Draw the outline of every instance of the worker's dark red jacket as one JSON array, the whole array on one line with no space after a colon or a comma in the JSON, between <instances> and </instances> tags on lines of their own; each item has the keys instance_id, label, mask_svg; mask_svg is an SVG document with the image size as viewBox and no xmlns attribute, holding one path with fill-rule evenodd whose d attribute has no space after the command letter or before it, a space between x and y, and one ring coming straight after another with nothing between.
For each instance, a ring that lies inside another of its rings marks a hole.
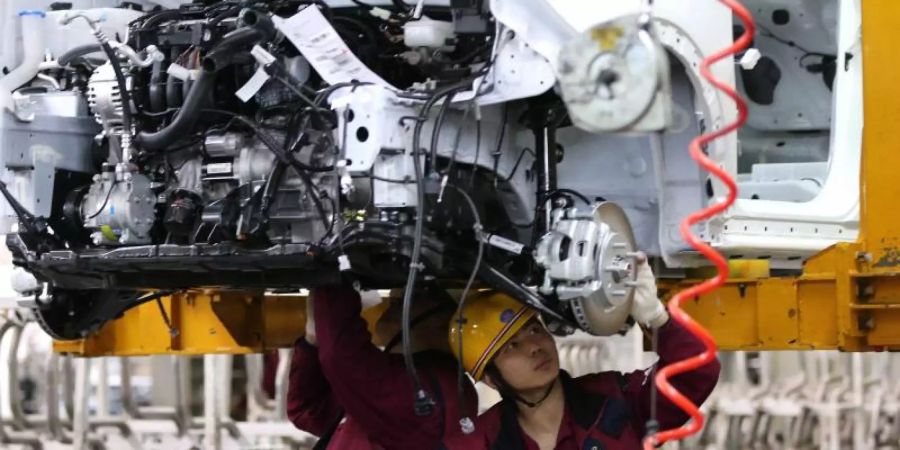
<instances>
[{"instance_id":1,"label":"worker's dark red jacket","mask_svg":"<svg viewBox=\"0 0 900 450\"><path fill-rule=\"evenodd\" d=\"M316 298L315 315L318 349L301 339L295 346L290 372L287 412L290 419L297 428L318 436L326 432L343 417L327 448L343 450L396 449L434 449L444 436L459 428L460 415L457 388L457 364L452 355L433 351L416 354L415 361L423 386L439 404L433 413L425 417L416 416L413 409L414 389L401 355L384 353L372 344L366 323L360 316L361 302L357 292L351 288L336 287L316 289L312 294ZM464 402L468 417L474 417L477 412L477 397L473 387L467 379Z\"/></svg>"},{"instance_id":2,"label":"worker's dark red jacket","mask_svg":"<svg viewBox=\"0 0 900 450\"><path fill-rule=\"evenodd\" d=\"M566 408L557 439L556 450L640 450L646 422L651 418L651 384L650 371L638 371L628 374L613 372L598 373L572 379L566 372L561 372ZM453 450L538 450L538 445L523 432L518 423L515 402L502 401L479 417L476 422L476 431L470 435L455 434L445 440L444 449ZM677 323L671 321L659 329L658 340L659 368L681 359L701 353L705 348L700 341ZM720 367L717 361L698 370L672 379L673 385L698 405L706 399L717 383ZM670 429L684 424L689 417L673 404L660 395L657 401L657 419L662 429Z\"/></svg>"}]
</instances>

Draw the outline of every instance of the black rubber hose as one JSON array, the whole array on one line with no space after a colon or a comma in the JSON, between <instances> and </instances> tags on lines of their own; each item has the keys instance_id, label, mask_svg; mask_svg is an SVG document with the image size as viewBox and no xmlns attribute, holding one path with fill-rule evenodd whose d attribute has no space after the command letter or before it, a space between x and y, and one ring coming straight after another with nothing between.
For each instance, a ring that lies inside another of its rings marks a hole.
<instances>
[{"instance_id":1,"label":"black rubber hose","mask_svg":"<svg viewBox=\"0 0 900 450\"><path fill-rule=\"evenodd\" d=\"M154 62L152 69L148 93L151 112L160 112L166 110L166 93L161 82L162 76L162 63L158 62Z\"/></svg>"},{"instance_id":2,"label":"black rubber hose","mask_svg":"<svg viewBox=\"0 0 900 450\"><path fill-rule=\"evenodd\" d=\"M200 118L200 111L215 86L216 78L216 73L231 64L237 49L251 45L271 36L266 30L271 21L267 16L256 15L254 20L253 27L239 29L225 35L202 62L203 69L198 77L178 113L167 127L156 132L143 132L138 135L138 143L145 148L152 150L162 150L189 132Z\"/></svg>"},{"instance_id":3,"label":"black rubber hose","mask_svg":"<svg viewBox=\"0 0 900 450\"><path fill-rule=\"evenodd\" d=\"M169 20L176 20L181 18L183 14L180 10L174 9L176 10L167 10L161 11L149 18L141 25L140 29L143 31Z\"/></svg>"},{"instance_id":4,"label":"black rubber hose","mask_svg":"<svg viewBox=\"0 0 900 450\"><path fill-rule=\"evenodd\" d=\"M244 25L258 30L262 33L265 39L270 39L274 38L277 32L275 25L270 16L265 13L251 9L245 9L240 14L239 18Z\"/></svg>"},{"instance_id":5,"label":"black rubber hose","mask_svg":"<svg viewBox=\"0 0 900 450\"><path fill-rule=\"evenodd\" d=\"M137 137L138 144L147 149L154 150L161 150L167 147L190 132L200 117L200 111L214 88L216 80L216 75L201 72L183 105L170 124L163 129L156 132L140 132Z\"/></svg>"},{"instance_id":6,"label":"black rubber hose","mask_svg":"<svg viewBox=\"0 0 900 450\"><path fill-rule=\"evenodd\" d=\"M437 158L439 141L443 128L447 113L450 108L454 98L458 92L464 91L467 87L462 87L450 92L446 97L444 102L440 108L432 132L430 148L431 170L432 173L437 173Z\"/></svg>"},{"instance_id":7,"label":"black rubber hose","mask_svg":"<svg viewBox=\"0 0 900 450\"><path fill-rule=\"evenodd\" d=\"M254 27L250 28L242 28L226 34L222 39L210 52L203 60L201 64L203 71L209 73L216 73L231 65L235 57L236 49L243 47L247 47L264 39L266 35L257 28Z\"/></svg>"},{"instance_id":8,"label":"black rubber hose","mask_svg":"<svg viewBox=\"0 0 900 450\"><path fill-rule=\"evenodd\" d=\"M166 106L167 109L180 108L182 104L182 98L179 90L176 85L179 80L171 75L167 75L165 88ZM174 63L178 57L179 53L178 49L173 47L171 54L171 61Z\"/></svg>"},{"instance_id":9,"label":"black rubber hose","mask_svg":"<svg viewBox=\"0 0 900 450\"><path fill-rule=\"evenodd\" d=\"M78 46L67 51L58 57L57 61L60 66L67 66L75 59L86 55L103 51L101 44L88 44L84 45Z\"/></svg>"},{"instance_id":10,"label":"black rubber hose","mask_svg":"<svg viewBox=\"0 0 900 450\"><path fill-rule=\"evenodd\" d=\"M241 14L240 18L246 27L238 29L225 35L203 60L202 65L203 70L209 72L218 72L232 63L237 49L255 44L259 42L272 39L276 33L274 24L268 15L252 10L244 10Z\"/></svg>"},{"instance_id":11,"label":"black rubber hose","mask_svg":"<svg viewBox=\"0 0 900 450\"><path fill-rule=\"evenodd\" d=\"M122 109L123 113L123 124L124 132L129 135L133 132L132 126L133 122L131 106L132 107L131 95L127 87L125 75L115 51L108 43L103 43L101 47L108 57L113 69L123 105Z\"/></svg>"}]
</instances>

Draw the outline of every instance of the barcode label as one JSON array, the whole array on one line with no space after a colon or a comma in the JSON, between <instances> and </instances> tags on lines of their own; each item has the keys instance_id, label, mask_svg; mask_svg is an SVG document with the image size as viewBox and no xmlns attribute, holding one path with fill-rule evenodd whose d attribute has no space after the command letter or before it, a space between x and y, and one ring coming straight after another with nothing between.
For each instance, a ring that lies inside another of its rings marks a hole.
<instances>
[{"instance_id":1,"label":"barcode label","mask_svg":"<svg viewBox=\"0 0 900 450\"><path fill-rule=\"evenodd\" d=\"M213 163L206 166L206 173L209 175L232 174L232 163Z\"/></svg>"}]
</instances>

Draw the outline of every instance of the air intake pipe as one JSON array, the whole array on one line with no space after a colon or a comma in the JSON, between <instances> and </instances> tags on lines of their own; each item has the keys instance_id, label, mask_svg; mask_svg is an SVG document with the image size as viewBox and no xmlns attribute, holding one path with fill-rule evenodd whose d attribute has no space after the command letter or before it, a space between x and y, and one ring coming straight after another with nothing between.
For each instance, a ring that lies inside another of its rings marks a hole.
<instances>
[{"instance_id":1,"label":"air intake pipe","mask_svg":"<svg viewBox=\"0 0 900 450\"><path fill-rule=\"evenodd\" d=\"M44 37L43 24L46 16L44 12L36 10L27 10L19 12L22 27L23 39L23 48L24 58L21 64L4 77L0 78L0 106L14 113L15 111L12 93L35 78L39 72L40 65L44 58L45 41Z\"/></svg>"}]
</instances>

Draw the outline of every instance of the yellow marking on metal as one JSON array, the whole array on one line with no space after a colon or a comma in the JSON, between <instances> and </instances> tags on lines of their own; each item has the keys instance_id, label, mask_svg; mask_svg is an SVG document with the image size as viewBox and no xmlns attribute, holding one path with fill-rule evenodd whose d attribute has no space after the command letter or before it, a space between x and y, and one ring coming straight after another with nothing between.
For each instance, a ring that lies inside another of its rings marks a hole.
<instances>
[{"instance_id":1,"label":"yellow marking on metal","mask_svg":"<svg viewBox=\"0 0 900 450\"><path fill-rule=\"evenodd\" d=\"M592 40L598 43L601 50L606 51L612 51L617 47L618 43L624 35L624 30L620 27L612 26L610 27L595 28L590 32Z\"/></svg>"}]
</instances>

